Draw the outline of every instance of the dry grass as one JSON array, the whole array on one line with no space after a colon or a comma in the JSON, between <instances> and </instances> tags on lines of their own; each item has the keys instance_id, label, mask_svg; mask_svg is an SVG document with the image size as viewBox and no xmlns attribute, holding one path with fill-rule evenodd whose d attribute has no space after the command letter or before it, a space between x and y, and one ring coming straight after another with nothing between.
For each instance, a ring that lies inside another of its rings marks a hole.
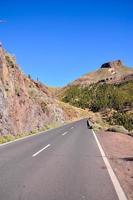
<instances>
[{"instance_id":1,"label":"dry grass","mask_svg":"<svg viewBox=\"0 0 133 200\"><path fill-rule=\"evenodd\" d=\"M59 107L61 107L64 112L65 117L67 121L72 121L77 119L84 118L88 117L88 111L86 110L81 109L73 106L67 103L66 103L59 101L58 102Z\"/></svg>"},{"instance_id":2,"label":"dry grass","mask_svg":"<svg viewBox=\"0 0 133 200\"><path fill-rule=\"evenodd\" d=\"M43 125L45 126L39 129L40 130L36 129L32 130L32 131L19 134L19 133L16 135L9 134L5 135L0 135L0 144L2 144L8 142L13 141L17 139L32 135L37 134L43 131L46 131L50 129L60 127L58 126L62 125L56 122L53 122L45 125Z\"/></svg>"}]
</instances>

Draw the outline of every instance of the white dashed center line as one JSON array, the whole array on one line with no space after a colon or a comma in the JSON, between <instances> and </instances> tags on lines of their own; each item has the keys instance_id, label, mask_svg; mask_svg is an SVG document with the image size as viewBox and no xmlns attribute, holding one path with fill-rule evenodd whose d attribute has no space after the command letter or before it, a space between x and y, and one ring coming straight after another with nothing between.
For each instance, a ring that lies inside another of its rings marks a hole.
<instances>
[{"instance_id":1,"label":"white dashed center line","mask_svg":"<svg viewBox=\"0 0 133 200\"><path fill-rule=\"evenodd\" d=\"M51 146L49 143L48 145L47 145L43 148L31 156L34 157L36 156L44 150Z\"/></svg>"},{"instance_id":2,"label":"white dashed center line","mask_svg":"<svg viewBox=\"0 0 133 200\"><path fill-rule=\"evenodd\" d=\"M69 132L65 132L62 134L63 136L67 134Z\"/></svg>"}]
</instances>

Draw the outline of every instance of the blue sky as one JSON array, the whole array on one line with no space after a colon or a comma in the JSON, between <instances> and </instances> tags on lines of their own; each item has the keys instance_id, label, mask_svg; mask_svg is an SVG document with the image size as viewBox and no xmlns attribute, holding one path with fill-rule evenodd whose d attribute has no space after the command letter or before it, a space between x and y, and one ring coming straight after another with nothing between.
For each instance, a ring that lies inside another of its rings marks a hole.
<instances>
[{"instance_id":1,"label":"blue sky","mask_svg":"<svg viewBox=\"0 0 133 200\"><path fill-rule=\"evenodd\" d=\"M129 66L133 66L133 4L132 0L87 0L58 0L51 1L53 0L8 0L4 1L0 0L0 20L6 20L6 23L0 23L0 40L8 51L15 55L18 63L26 74L30 74L35 79L38 77L40 81L51 86L62 86L86 73L97 69L104 62L116 59L122 59L125 64Z\"/></svg>"}]
</instances>

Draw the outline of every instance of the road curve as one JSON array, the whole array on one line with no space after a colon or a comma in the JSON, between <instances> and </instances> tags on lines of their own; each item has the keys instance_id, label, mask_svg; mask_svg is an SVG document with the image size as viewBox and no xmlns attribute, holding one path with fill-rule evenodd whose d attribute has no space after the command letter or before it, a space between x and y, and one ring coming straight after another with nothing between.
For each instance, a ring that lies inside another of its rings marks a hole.
<instances>
[{"instance_id":1,"label":"road curve","mask_svg":"<svg viewBox=\"0 0 133 200\"><path fill-rule=\"evenodd\" d=\"M0 200L118 200L118 198L108 173L96 142L91 130L87 130L86 121L85 119L52 130L32 137L2 146L0 146Z\"/></svg>"}]
</instances>

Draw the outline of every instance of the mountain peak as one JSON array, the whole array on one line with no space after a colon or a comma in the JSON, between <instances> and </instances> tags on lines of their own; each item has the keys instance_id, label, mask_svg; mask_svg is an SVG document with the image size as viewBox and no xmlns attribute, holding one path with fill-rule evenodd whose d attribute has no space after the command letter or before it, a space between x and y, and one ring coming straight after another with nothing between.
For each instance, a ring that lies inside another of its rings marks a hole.
<instances>
[{"instance_id":1,"label":"mountain peak","mask_svg":"<svg viewBox=\"0 0 133 200\"><path fill-rule=\"evenodd\" d=\"M132 79L133 73L133 69L125 66L124 65L121 60L116 60L102 64L100 68L94 72L88 73L76 80L71 83L70 85L74 85L87 86L94 83L98 82L115 83L121 82L127 80Z\"/></svg>"},{"instance_id":2,"label":"mountain peak","mask_svg":"<svg viewBox=\"0 0 133 200\"><path fill-rule=\"evenodd\" d=\"M122 61L120 60L116 60L114 61L108 62L101 65L101 68L111 68L122 67L123 65Z\"/></svg>"}]
</instances>

